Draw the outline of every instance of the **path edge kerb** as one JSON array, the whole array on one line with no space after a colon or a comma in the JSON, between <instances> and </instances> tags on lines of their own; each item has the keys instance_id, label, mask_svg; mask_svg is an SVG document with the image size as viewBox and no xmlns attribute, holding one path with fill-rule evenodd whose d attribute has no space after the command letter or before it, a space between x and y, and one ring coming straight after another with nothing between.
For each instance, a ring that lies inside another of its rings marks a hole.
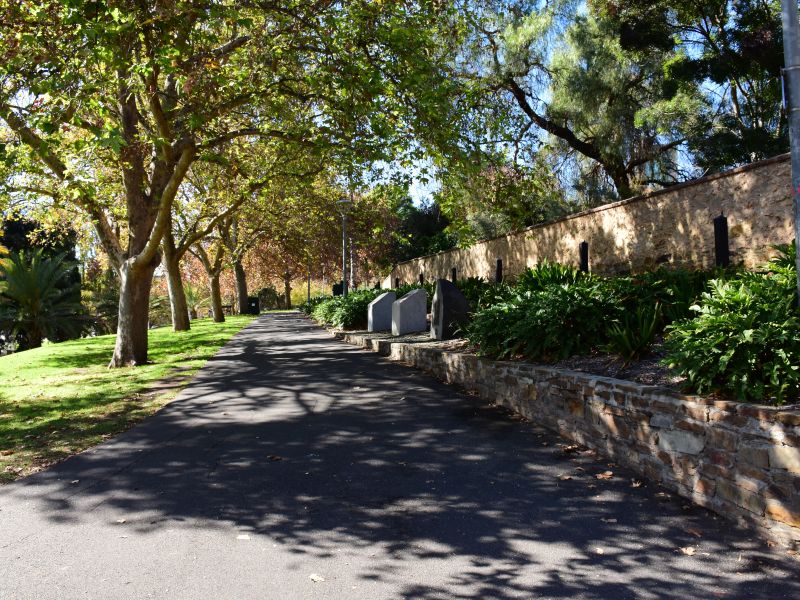
<instances>
[{"instance_id":1,"label":"path edge kerb","mask_svg":"<svg viewBox=\"0 0 800 600\"><path fill-rule=\"evenodd\" d=\"M442 381L478 395L483 400L506 407L576 443L589 447L685 498L755 531L760 536L790 548L800 548L800 409L761 406L681 394L664 388L585 373L521 362L496 361L449 349L434 341L428 343L395 341L385 335L359 332L330 331L335 338L428 373Z\"/></svg>"}]
</instances>

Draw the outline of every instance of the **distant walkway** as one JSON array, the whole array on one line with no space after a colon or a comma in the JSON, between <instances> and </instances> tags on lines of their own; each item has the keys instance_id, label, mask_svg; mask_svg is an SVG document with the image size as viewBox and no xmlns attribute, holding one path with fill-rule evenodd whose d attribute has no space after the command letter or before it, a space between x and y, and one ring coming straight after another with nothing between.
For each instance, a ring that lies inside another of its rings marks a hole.
<instances>
[{"instance_id":1,"label":"distant walkway","mask_svg":"<svg viewBox=\"0 0 800 600\"><path fill-rule=\"evenodd\" d=\"M266 315L238 334L171 405L130 431L59 466L0 489L0 598L5 599L332 599L508 599L515 598L618 599L800 598L800 563L728 524L651 485L632 485L633 474L566 446L557 438L454 391L424 375L339 342L297 315ZM611 479L596 478L609 470Z\"/></svg>"}]
</instances>

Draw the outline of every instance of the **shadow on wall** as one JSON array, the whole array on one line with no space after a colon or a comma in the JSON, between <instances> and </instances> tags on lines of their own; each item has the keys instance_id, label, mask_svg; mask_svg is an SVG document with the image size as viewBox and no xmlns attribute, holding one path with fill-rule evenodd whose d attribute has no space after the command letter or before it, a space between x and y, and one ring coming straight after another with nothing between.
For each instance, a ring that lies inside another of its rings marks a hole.
<instances>
[{"instance_id":1,"label":"shadow on wall","mask_svg":"<svg viewBox=\"0 0 800 600\"><path fill-rule=\"evenodd\" d=\"M297 554L323 559L379 551L356 575L364 580L386 582L403 597L421 598L613 598L632 597L632 589L649 590L649 597L800 597L800 582L760 549L761 543L730 528L705 511L655 499L656 489L630 487L630 474L614 467L615 478L607 482L594 476L610 467L587 455L565 454L552 436L495 408L476 406L475 401L410 370L324 338L316 327L293 315L269 316L269 334L286 336L270 344L262 321L238 336L238 343L226 348L183 396L156 416L91 454L83 454L2 491L15 496L29 496L45 503L46 514L53 522L78 524L92 516L87 508L101 504L127 519L127 526L144 534L165 527L197 527L197 520L232 523L242 531L266 535ZM432 588L409 582L409 564L456 558L466 560L469 567ZM676 549L701 543L708 557L685 557ZM556 477L561 471L578 467L570 479ZM542 564L542 556L556 556L554 563ZM746 559L737 563L733 545ZM699 541L690 530L694 528L705 536Z\"/></svg>"},{"instance_id":2,"label":"shadow on wall","mask_svg":"<svg viewBox=\"0 0 800 600\"><path fill-rule=\"evenodd\" d=\"M513 276L543 260L578 266L580 242L589 242L591 271L604 274L649 270L663 264L689 268L709 268L714 266L714 218L723 213L729 218L732 261L751 269L761 267L774 253L772 245L790 242L794 238L792 210L790 166L788 154L778 157L655 192L603 206L513 234L480 242L468 248L451 250L399 264L394 268L390 280L397 278L406 283L417 280L421 271L428 282L438 277L449 278L452 267L457 269L459 278L477 276L493 280L495 260L503 258L506 275Z\"/></svg>"}]
</instances>

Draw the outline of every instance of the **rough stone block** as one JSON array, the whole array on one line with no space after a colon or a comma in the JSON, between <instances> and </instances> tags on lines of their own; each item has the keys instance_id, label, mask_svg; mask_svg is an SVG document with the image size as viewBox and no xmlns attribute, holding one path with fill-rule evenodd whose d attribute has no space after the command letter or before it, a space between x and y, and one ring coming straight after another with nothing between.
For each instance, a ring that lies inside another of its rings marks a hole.
<instances>
[{"instance_id":1,"label":"rough stone block","mask_svg":"<svg viewBox=\"0 0 800 600\"><path fill-rule=\"evenodd\" d=\"M424 289L415 289L394 302L392 305L392 334L395 336L424 331L427 329L427 295Z\"/></svg>"},{"instance_id":2,"label":"rough stone block","mask_svg":"<svg viewBox=\"0 0 800 600\"><path fill-rule=\"evenodd\" d=\"M769 499L766 504L765 516L772 519L788 524L794 527L800 527L800 508L789 506L786 503L776 500Z\"/></svg>"},{"instance_id":3,"label":"rough stone block","mask_svg":"<svg viewBox=\"0 0 800 600\"><path fill-rule=\"evenodd\" d=\"M734 458L732 454L728 452L720 450L706 450L705 459L712 464L727 468L731 468L734 462Z\"/></svg>"},{"instance_id":4,"label":"rough stone block","mask_svg":"<svg viewBox=\"0 0 800 600\"><path fill-rule=\"evenodd\" d=\"M688 454L698 454L705 447L705 438L687 431L679 430L674 430L670 431L660 431L658 444L660 449L671 452L678 452Z\"/></svg>"},{"instance_id":5,"label":"rough stone block","mask_svg":"<svg viewBox=\"0 0 800 600\"><path fill-rule=\"evenodd\" d=\"M709 446L712 447L724 450L734 450L739 442L739 437L736 433L715 427L709 427L706 432Z\"/></svg>"},{"instance_id":6,"label":"rough stone block","mask_svg":"<svg viewBox=\"0 0 800 600\"><path fill-rule=\"evenodd\" d=\"M704 435L706 431L706 426L702 423L698 421L690 419L683 418L675 421L674 426L677 429L688 431L695 433L699 435Z\"/></svg>"},{"instance_id":7,"label":"rough stone block","mask_svg":"<svg viewBox=\"0 0 800 600\"><path fill-rule=\"evenodd\" d=\"M775 446L769 449L769 455L770 467L780 469L785 469L794 473L800 473L800 449L792 446Z\"/></svg>"},{"instance_id":8,"label":"rough stone block","mask_svg":"<svg viewBox=\"0 0 800 600\"><path fill-rule=\"evenodd\" d=\"M725 479L717 479L716 494L717 496L751 512L760 515L764 514L766 503L764 497L758 494L743 489L736 484Z\"/></svg>"},{"instance_id":9,"label":"rough stone block","mask_svg":"<svg viewBox=\"0 0 800 600\"><path fill-rule=\"evenodd\" d=\"M692 419L700 421L708 421L709 408L707 406L699 405L692 403L687 403L684 408L685 414Z\"/></svg>"},{"instance_id":10,"label":"rough stone block","mask_svg":"<svg viewBox=\"0 0 800 600\"><path fill-rule=\"evenodd\" d=\"M386 331L390 330L392 326L392 304L397 300L395 292L386 292L374 299L368 306L368 332Z\"/></svg>"},{"instance_id":11,"label":"rough stone block","mask_svg":"<svg viewBox=\"0 0 800 600\"><path fill-rule=\"evenodd\" d=\"M748 446L746 446L739 449L737 453L737 459L738 463L750 465L763 468L769 468L769 454L767 448L763 448Z\"/></svg>"},{"instance_id":12,"label":"rough stone block","mask_svg":"<svg viewBox=\"0 0 800 600\"><path fill-rule=\"evenodd\" d=\"M794 411L787 411L775 414L775 419L780 422L786 425L796 426L800 426L800 410Z\"/></svg>"},{"instance_id":13,"label":"rough stone block","mask_svg":"<svg viewBox=\"0 0 800 600\"><path fill-rule=\"evenodd\" d=\"M696 480L694 487L694 491L705 496L709 497L714 495L716 488L716 482L710 479L701 477Z\"/></svg>"},{"instance_id":14,"label":"rough stone block","mask_svg":"<svg viewBox=\"0 0 800 600\"><path fill-rule=\"evenodd\" d=\"M661 414L656 413L652 416L650 420L650 426L658 428L671 428L673 421L673 417L669 415Z\"/></svg>"},{"instance_id":15,"label":"rough stone block","mask_svg":"<svg viewBox=\"0 0 800 600\"><path fill-rule=\"evenodd\" d=\"M454 337L459 326L467 322L469 310L469 305L467 300L457 287L450 281L438 278L432 302L431 323L430 336L438 340L450 339Z\"/></svg>"}]
</instances>

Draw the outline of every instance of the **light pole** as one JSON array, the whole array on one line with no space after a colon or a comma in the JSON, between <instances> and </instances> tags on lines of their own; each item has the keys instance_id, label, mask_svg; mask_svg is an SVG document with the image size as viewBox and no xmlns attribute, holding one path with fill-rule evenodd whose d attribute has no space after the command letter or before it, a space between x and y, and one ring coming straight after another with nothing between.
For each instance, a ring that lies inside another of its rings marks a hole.
<instances>
[{"instance_id":1,"label":"light pole","mask_svg":"<svg viewBox=\"0 0 800 600\"><path fill-rule=\"evenodd\" d=\"M351 204L351 199L345 196L337 201L342 218L342 295L346 296L348 291L347 274L347 212Z\"/></svg>"},{"instance_id":2,"label":"light pole","mask_svg":"<svg viewBox=\"0 0 800 600\"><path fill-rule=\"evenodd\" d=\"M782 19L783 31L785 88L787 99L786 107L788 114L792 172L792 195L794 211L795 238L800 246L800 32L799 32L797 0L782 0ZM795 262L798 267L798 279L797 286L800 291L800 252Z\"/></svg>"},{"instance_id":3,"label":"light pole","mask_svg":"<svg viewBox=\"0 0 800 600\"><path fill-rule=\"evenodd\" d=\"M311 295L311 253L309 249L311 241L310 239L306 239L305 242L306 246L307 260L307 303L310 303Z\"/></svg>"}]
</instances>

